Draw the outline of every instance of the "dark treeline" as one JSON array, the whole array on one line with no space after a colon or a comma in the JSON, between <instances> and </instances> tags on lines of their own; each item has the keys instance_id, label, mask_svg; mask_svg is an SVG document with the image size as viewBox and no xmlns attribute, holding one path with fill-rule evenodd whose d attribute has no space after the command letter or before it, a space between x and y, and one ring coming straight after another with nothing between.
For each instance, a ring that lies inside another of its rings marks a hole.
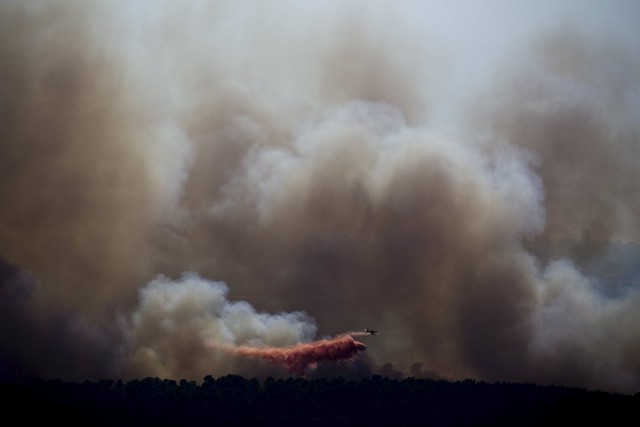
<instances>
[{"instance_id":1,"label":"dark treeline","mask_svg":"<svg viewBox=\"0 0 640 427\"><path fill-rule=\"evenodd\" d=\"M525 384L476 382L471 380L452 382L410 378L397 380L375 376L357 381L340 378L324 379L267 379L263 382L234 375L217 378L207 376L201 384L185 380L178 381L148 378L126 382L109 380L79 383L36 379L0 383L2 405L4 416L17 415L21 421L63 422L67 425L238 425L364 425L368 426L391 425L467 426L478 425L531 426L556 425L561 422L582 423L601 422L605 425L616 425L624 420L626 425L640 425L640 394L626 395L566 387Z\"/></svg>"}]
</instances>

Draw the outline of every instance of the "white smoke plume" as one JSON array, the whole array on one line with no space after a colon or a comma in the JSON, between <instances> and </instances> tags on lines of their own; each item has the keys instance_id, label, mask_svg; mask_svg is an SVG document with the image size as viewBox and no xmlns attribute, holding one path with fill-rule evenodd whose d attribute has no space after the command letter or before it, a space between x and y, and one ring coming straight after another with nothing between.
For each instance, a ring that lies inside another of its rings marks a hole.
<instances>
[{"instance_id":1,"label":"white smoke plume","mask_svg":"<svg viewBox=\"0 0 640 427\"><path fill-rule=\"evenodd\" d=\"M128 351L125 370L130 370L133 374L171 378L185 376L192 378L202 378L208 374L223 375L227 372L240 369L237 358L220 349L212 348L209 343L231 346L266 347L285 346L308 341L315 337L316 327L313 319L303 312L295 312L272 315L258 312L247 302L232 302L227 299L228 288L223 282L211 282L192 273L183 275L179 280L173 281L165 277L158 277L141 290L139 306L132 316L127 339Z\"/></svg>"}]
</instances>

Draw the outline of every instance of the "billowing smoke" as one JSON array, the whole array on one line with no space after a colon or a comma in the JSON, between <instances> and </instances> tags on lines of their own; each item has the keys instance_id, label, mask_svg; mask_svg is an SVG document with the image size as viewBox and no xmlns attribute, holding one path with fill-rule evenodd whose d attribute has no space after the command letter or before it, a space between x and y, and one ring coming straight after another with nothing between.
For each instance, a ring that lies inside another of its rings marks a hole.
<instances>
[{"instance_id":1,"label":"billowing smoke","mask_svg":"<svg viewBox=\"0 0 640 427\"><path fill-rule=\"evenodd\" d=\"M158 277L141 290L139 307L132 315L127 337L128 349L125 370L130 370L132 374L173 378L183 375L196 378L212 374L223 375L228 372L246 369L237 356L261 359L284 366L290 373L303 376L308 368L313 368L322 362L338 362L352 359L357 353L366 349L365 345L353 339L350 333L309 343L316 333L316 326L313 319L303 312L295 312L275 314L259 313L249 304L243 301L233 302L227 299L228 288L223 282L211 282L193 273L183 275L177 282L164 277Z\"/></svg>"},{"instance_id":2,"label":"billowing smoke","mask_svg":"<svg viewBox=\"0 0 640 427\"><path fill-rule=\"evenodd\" d=\"M640 388L639 242L640 170L635 161L640 153L640 48L634 27L640 12L634 2L592 2L588 8L561 1L508 6L500 2L433 2L306 2L223 1L184 3L160 2L32 1L0 3L0 255L3 260L0 350L5 364L41 375L73 378L146 375L201 379L205 374L288 375L284 368L259 358L274 346L282 357L344 330L369 327L397 332L366 341L367 351L355 359L364 372L563 384L631 392ZM296 374L314 361L283 364ZM55 360L42 348L55 348Z\"/></svg>"},{"instance_id":3,"label":"billowing smoke","mask_svg":"<svg viewBox=\"0 0 640 427\"><path fill-rule=\"evenodd\" d=\"M181 376L200 379L209 374L222 375L231 371L242 369L236 357L230 355L228 349L256 348L256 351L266 351L260 346L281 347L308 341L315 336L316 328L314 321L304 311L272 315L256 312L252 306L245 302L232 302L227 299L228 288L224 283L208 281L194 274L185 274L177 282L163 277L157 278L141 290L139 307L133 314L128 330L129 352L125 368L133 374L174 378ZM305 367L300 360L296 366L296 374Z\"/></svg>"},{"instance_id":4,"label":"billowing smoke","mask_svg":"<svg viewBox=\"0 0 640 427\"><path fill-rule=\"evenodd\" d=\"M640 153L638 117L639 96L637 75L640 71L640 58L635 46L621 45L609 39L569 31L565 29L548 33L532 46L534 55L517 66L513 77L505 80L490 104L483 107L482 124L476 123L478 129L491 126L491 131L499 138L535 153L541 159L536 168L544 183L547 225L544 231L547 237L554 239L573 237L580 238L587 231L593 240L640 240L636 211L640 209L638 191L640 173L634 160Z\"/></svg>"}]
</instances>

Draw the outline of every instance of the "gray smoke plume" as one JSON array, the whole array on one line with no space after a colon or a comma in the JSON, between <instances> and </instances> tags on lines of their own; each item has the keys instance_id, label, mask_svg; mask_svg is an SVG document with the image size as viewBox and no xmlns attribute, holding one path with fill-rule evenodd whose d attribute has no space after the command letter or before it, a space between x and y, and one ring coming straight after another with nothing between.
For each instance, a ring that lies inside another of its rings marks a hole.
<instances>
[{"instance_id":1,"label":"gray smoke plume","mask_svg":"<svg viewBox=\"0 0 640 427\"><path fill-rule=\"evenodd\" d=\"M514 7L500 2L365 2L328 1L323 3L232 1L174 3L170 2L32 1L0 2L0 254L11 272L3 275L3 331L15 323L14 332L1 334L2 356L39 375L64 377L153 376L200 378L206 374L288 375L283 369L206 346L212 340L237 347L286 347L366 326L396 333L363 339L368 348L351 367L358 372L564 384L632 392L640 387L638 303L638 258L613 259L612 239L627 241L627 255L639 240L640 170L634 161L640 153L639 43L633 29L640 12L635 2L589 2L589 8L558 0ZM60 364L50 365L41 359L42 335L59 337ZM63 319L74 326L49 329L50 319ZM83 363L62 363L73 353ZM604 289L617 277L615 292Z\"/></svg>"},{"instance_id":2,"label":"gray smoke plume","mask_svg":"<svg viewBox=\"0 0 640 427\"><path fill-rule=\"evenodd\" d=\"M547 225L545 232L549 238L578 237L587 229L594 239L604 240L617 239L638 241L640 237L636 213L639 208L638 185L640 181L640 172L634 160L640 154L638 117L639 93L637 76L640 71L640 58L637 50L608 39L599 39L590 35L565 30L550 33L533 45L534 56L526 60L514 76L502 84L491 108L486 108L482 118L499 137L537 154L541 160L536 170L544 182Z\"/></svg>"}]
</instances>

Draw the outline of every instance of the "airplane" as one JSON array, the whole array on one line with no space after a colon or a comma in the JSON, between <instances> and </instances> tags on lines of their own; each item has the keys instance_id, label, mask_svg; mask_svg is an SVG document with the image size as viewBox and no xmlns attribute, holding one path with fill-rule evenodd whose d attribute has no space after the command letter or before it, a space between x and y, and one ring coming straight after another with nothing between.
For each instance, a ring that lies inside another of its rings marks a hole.
<instances>
[{"instance_id":1,"label":"airplane","mask_svg":"<svg viewBox=\"0 0 640 427\"><path fill-rule=\"evenodd\" d=\"M378 335L381 333L379 332L369 328L366 328L362 331L371 335Z\"/></svg>"}]
</instances>

